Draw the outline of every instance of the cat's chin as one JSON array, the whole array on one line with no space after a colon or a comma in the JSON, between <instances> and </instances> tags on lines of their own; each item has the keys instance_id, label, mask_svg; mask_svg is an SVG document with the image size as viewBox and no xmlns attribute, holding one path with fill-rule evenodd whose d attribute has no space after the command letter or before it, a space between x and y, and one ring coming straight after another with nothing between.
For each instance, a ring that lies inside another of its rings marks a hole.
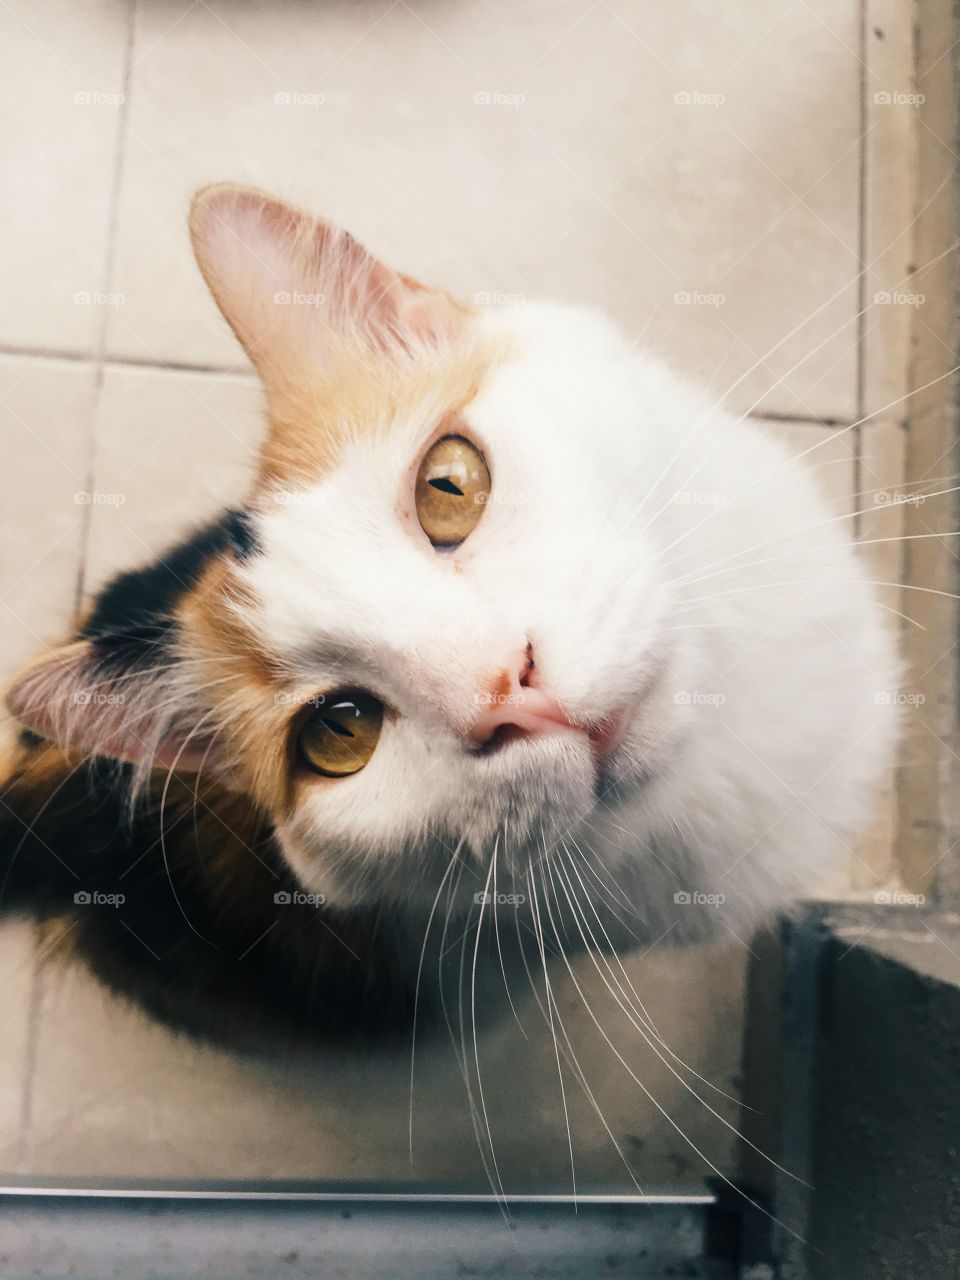
<instances>
[{"instance_id":1,"label":"cat's chin","mask_svg":"<svg viewBox=\"0 0 960 1280\"><path fill-rule=\"evenodd\" d=\"M468 768L451 775L450 792L426 819L415 844L384 828L362 848L354 841L340 843L331 832L315 834L306 814L275 831L283 856L306 891L323 894L327 905L347 909L381 903L429 910L443 883L444 898L472 900L474 893L482 891L495 858L499 887L520 882L531 861L537 862L549 848L576 834L596 809L605 775L586 732L515 740L489 757L471 758Z\"/></svg>"}]
</instances>

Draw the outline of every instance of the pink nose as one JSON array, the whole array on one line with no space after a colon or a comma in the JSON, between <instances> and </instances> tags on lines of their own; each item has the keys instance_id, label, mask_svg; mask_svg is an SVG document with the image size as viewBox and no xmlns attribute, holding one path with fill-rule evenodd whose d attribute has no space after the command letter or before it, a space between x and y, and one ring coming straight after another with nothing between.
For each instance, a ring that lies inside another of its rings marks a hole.
<instances>
[{"instance_id":1,"label":"pink nose","mask_svg":"<svg viewBox=\"0 0 960 1280\"><path fill-rule=\"evenodd\" d=\"M529 646L521 666L507 666L490 689L477 695L480 706L479 712L469 731L470 740L481 746L495 745L497 740L518 736L530 736L576 730L555 697L544 689L531 685L534 668L532 653Z\"/></svg>"}]
</instances>

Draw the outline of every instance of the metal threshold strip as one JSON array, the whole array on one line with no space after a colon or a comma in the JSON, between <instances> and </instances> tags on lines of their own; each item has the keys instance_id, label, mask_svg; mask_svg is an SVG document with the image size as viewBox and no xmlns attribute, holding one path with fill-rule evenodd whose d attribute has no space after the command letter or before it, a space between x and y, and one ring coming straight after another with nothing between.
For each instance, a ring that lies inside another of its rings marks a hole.
<instances>
[{"instance_id":1,"label":"metal threshold strip","mask_svg":"<svg viewBox=\"0 0 960 1280\"><path fill-rule=\"evenodd\" d=\"M737 1280L738 1210L707 1188L684 1191L665 1188L646 1194L616 1190L563 1191L539 1190L501 1197L473 1188L383 1187L290 1183L186 1183L7 1178L0 1185L0 1236L4 1280L227 1280L313 1280L318 1276L346 1276L353 1280L448 1280L453 1275L551 1276L551 1280L651 1279L672 1273L702 1280Z\"/></svg>"},{"instance_id":2,"label":"metal threshold strip","mask_svg":"<svg viewBox=\"0 0 960 1280\"><path fill-rule=\"evenodd\" d=\"M0 1197L43 1197L101 1199L276 1202L287 1203L452 1204L474 1205L639 1206L661 1206L665 1205L707 1207L716 1205L717 1197L709 1191L694 1193L667 1192L653 1193L585 1193L563 1192L507 1193L501 1196L487 1192L459 1191L348 1190L285 1184L202 1184L126 1183L110 1184L85 1180L80 1182L11 1181L0 1185Z\"/></svg>"}]
</instances>

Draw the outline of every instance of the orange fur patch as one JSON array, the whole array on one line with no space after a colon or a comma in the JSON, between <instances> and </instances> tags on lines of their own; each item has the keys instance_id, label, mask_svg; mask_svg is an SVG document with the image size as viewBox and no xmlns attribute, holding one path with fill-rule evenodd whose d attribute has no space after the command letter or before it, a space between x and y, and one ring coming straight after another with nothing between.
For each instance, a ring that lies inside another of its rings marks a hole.
<instances>
[{"instance_id":1,"label":"orange fur patch","mask_svg":"<svg viewBox=\"0 0 960 1280\"><path fill-rule=\"evenodd\" d=\"M463 341L442 352L424 352L398 363L372 353L361 359L355 352L334 382L318 374L287 386L270 404L270 431L263 447L255 495L277 488L305 488L311 486L334 468L345 445L354 439L386 434L395 422L431 407L437 421L461 411L476 395L490 368L505 356L490 343Z\"/></svg>"}]
</instances>

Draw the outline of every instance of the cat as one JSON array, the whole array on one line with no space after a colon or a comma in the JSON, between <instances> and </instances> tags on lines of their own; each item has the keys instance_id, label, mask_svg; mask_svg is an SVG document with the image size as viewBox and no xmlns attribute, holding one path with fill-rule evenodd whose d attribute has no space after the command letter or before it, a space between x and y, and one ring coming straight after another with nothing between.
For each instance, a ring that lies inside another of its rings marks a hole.
<instances>
[{"instance_id":1,"label":"cat","mask_svg":"<svg viewBox=\"0 0 960 1280\"><path fill-rule=\"evenodd\" d=\"M418 978L444 954L441 939L467 933L495 930L500 964L582 945L608 952L665 938L683 945L728 929L742 936L810 890L848 854L895 754L897 647L852 541L851 520L832 516L803 459L758 423L730 414L631 343L598 311L550 303L471 307L381 264L347 233L255 190L219 183L195 196L189 226L203 278L264 383L270 426L249 498L145 567L119 576L100 593L74 638L18 673L6 699L23 730L3 788L3 907L32 910L111 986L168 1021L201 1034L244 1036L255 1027L361 1040L404 1031L418 1001Z\"/></svg>"}]
</instances>

